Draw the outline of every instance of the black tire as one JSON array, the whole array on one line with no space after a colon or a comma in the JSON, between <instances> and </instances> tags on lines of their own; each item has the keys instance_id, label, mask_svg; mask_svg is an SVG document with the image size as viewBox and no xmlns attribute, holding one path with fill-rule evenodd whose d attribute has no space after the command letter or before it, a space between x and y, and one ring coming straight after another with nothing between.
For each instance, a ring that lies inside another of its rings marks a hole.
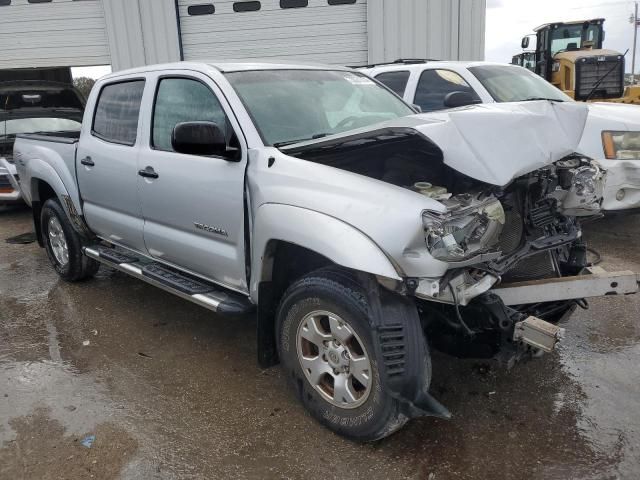
<instances>
[{"instance_id":1,"label":"black tire","mask_svg":"<svg viewBox=\"0 0 640 480\"><path fill-rule=\"evenodd\" d=\"M397 431L408 421L408 417L401 413L399 402L387 394L382 387L371 337L371 330L368 314L368 302L359 283L350 272L333 268L316 270L297 281L287 289L278 307L277 318L278 351L283 368L298 397L304 406L317 421L336 433L355 441L368 442L381 439ZM338 315L357 335L362 342L370 360L371 370L371 389L364 403L354 408L342 408L331 403L322 396L308 379L298 358L297 345L298 328L308 314L319 310L325 310Z\"/></svg>"},{"instance_id":2,"label":"black tire","mask_svg":"<svg viewBox=\"0 0 640 480\"><path fill-rule=\"evenodd\" d=\"M77 282L94 276L97 272L99 268L99 262L85 256L82 252L83 241L81 236L75 231L62 206L57 199L51 198L46 201L43 206L41 212L40 221L42 237L48 257L53 267L60 277L66 281L71 282ZM56 218L60 225L66 242L68 254L68 261L64 264L57 259L54 253L49 232L50 221L52 217Z\"/></svg>"}]
</instances>

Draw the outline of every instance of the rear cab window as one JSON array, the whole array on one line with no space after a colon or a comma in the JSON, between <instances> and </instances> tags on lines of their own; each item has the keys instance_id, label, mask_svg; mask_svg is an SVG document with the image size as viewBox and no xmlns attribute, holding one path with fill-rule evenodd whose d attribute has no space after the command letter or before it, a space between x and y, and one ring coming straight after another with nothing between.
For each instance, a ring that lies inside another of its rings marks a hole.
<instances>
[{"instance_id":1,"label":"rear cab window","mask_svg":"<svg viewBox=\"0 0 640 480\"><path fill-rule=\"evenodd\" d=\"M133 146L136 142L140 109L145 83L145 79L134 79L105 85L101 90L95 109L91 134L105 141L129 146Z\"/></svg>"},{"instance_id":2,"label":"rear cab window","mask_svg":"<svg viewBox=\"0 0 640 480\"><path fill-rule=\"evenodd\" d=\"M398 95L403 98L405 91L410 75L410 71L393 71L391 72L386 72L378 74L374 78L386 86L393 91Z\"/></svg>"},{"instance_id":3,"label":"rear cab window","mask_svg":"<svg viewBox=\"0 0 640 480\"><path fill-rule=\"evenodd\" d=\"M451 70L443 69L427 69L422 72L417 87L414 102L416 105L420 106L423 112L435 111L447 108L444 103L446 97L449 93L456 92L465 92L471 94L474 99L479 101L480 98L470 85L457 73Z\"/></svg>"}]
</instances>

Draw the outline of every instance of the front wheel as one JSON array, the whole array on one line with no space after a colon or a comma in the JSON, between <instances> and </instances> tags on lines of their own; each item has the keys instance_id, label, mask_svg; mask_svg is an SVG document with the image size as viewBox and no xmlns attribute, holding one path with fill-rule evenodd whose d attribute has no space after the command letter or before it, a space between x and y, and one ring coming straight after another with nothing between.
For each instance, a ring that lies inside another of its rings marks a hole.
<instances>
[{"instance_id":1,"label":"front wheel","mask_svg":"<svg viewBox=\"0 0 640 480\"><path fill-rule=\"evenodd\" d=\"M61 278L70 282L78 281L94 276L100 266L98 262L85 256L82 251L82 238L73 228L61 204L57 199L51 198L46 201L42 208L40 220L41 230L46 251L51 264Z\"/></svg>"},{"instance_id":2,"label":"front wheel","mask_svg":"<svg viewBox=\"0 0 640 480\"><path fill-rule=\"evenodd\" d=\"M382 386L372 343L367 301L358 283L348 272L332 269L322 269L306 276L293 284L286 292L279 306L277 317L279 355L284 368L300 399L307 410L321 423L338 434L357 441L374 441L389 435L402 427L409 419L400 412L399 402L386 393Z\"/></svg>"}]
</instances>

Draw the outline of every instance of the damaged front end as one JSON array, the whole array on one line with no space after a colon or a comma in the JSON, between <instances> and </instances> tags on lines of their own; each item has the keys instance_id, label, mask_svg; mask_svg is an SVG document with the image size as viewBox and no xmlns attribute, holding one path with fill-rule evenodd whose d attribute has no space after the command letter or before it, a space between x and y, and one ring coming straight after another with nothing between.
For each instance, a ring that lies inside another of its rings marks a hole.
<instances>
[{"instance_id":1,"label":"damaged front end","mask_svg":"<svg viewBox=\"0 0 640 480\"><path fill-rule=\"evenodd\" d=\"M416 294L430 338L442 349L459 356L490 357L499 354L510 361L525 354L537 355L553 345L559 332L551 326L545 330L537 320L544 320L555 323L580 305L585 306L584 300L572 298L558 301L506 306L491 289L506 283L567 277L579 274L588 266L586 246L581 239L580 219L599 217L605 174L596 163L581 157L572 155L543 168L517 178L504 188L488 187L473 194L460 194L440 199L448 209L443 215L427 211L424 215L425 239L431 255L450 264L445 277L416 279ZM521 332L547 331L549 341L540 345Z\"/></svg>"}]
</instances>

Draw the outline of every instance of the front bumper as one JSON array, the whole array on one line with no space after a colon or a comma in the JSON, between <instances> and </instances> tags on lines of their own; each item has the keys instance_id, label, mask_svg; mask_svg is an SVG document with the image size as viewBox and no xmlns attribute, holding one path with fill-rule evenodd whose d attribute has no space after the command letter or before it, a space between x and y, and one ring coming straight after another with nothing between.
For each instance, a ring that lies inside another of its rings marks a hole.
<instances>
[{"instance_id":1,"label":"front bumper","mask_svg":"<svg viewBox=\"0 0 640 480\"><path fill-rule=\"evenodd\" d=\"M599 162L607 172L604 191L602 207L603 211L614 211L640 208L640 160L600 160Z\"/></svg>"},{"instance_id":2,"label":"front bumper","mask_svg":"<svg viewBox=\"0 0 640 480\"><path fill-rule=\"evenodd\" d=\"M0 204L6 204L23 203L22 197L17 177L17 174L15 165L10 163L4 158L0 158Z\"/></svg>"},{"instance_id":3,"label":"front bumper","mask_svg":"<svg viewBox=\"0 0 640 480\"><path fill-rule=\"evenodd\" d=\"M558 278L551 278L500 285L491 291L502 299L505 305L509 306L550 302L615 295L625 295L639 293L640 275L630 271L608 272L600 267L590 267L586 269L585 274Z\"/></svg>"}]
</instances>

